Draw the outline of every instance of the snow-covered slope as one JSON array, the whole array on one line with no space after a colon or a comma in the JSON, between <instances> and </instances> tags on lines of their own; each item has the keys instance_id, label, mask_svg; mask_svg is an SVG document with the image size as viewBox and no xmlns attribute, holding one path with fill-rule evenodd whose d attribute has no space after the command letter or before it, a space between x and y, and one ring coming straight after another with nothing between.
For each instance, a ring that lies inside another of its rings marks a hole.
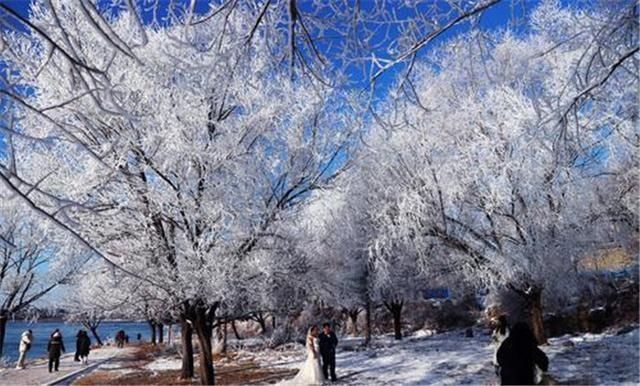
<instances>
[{"instance_id":1,"label":"snow-covered slope","mask_svg":"<svg viewBox=\"0 0 640 386\"><path fill-rule=\"evenodd\" d=\"M466 338L463 331L456 331L429 336L429 334L417 334L397 343L389 337L376 338L370 350L356 351L359 339L343 339L337 358L338 375L344 383L355 384L421 385L432 384L499 384L491 360L493 349L488 336L476 330L473 338ZM639 333L637 328L625 334L588 334L577 336L567 336L551 339L548 345L541 347L550 358L549 374L557 383L584 384L636 384L640 383L639 368ZM282 351L265 351L249 354L264 367L298 367L303 361L304 349L298 346Z\"/></svg>"},{"instance_id":2,"label":"snow-covered slope","mask_svg":"<svg viewBox=\"0 0 640 386\"><path fill-rule=\"evenodd\" d=\"M629 332L621 335L603 334L586 334L575 337L568 336L552 339L549 346L543 348L550 358L551 367L550 372L557 381L562 383L569 382L575 384L617 384L621 383L640 384L639 366L639 330L637 328Z\"/></svg>"}]
</instances>

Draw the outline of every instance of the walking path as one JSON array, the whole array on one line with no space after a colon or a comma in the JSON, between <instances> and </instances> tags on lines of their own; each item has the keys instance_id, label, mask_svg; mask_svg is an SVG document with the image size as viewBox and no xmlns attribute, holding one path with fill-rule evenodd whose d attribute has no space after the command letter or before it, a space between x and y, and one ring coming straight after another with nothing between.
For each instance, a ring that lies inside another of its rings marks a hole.
<instances>
[{"instance_id":1,"label":"walking path","mask_svg":"<svg viewBox=\"0 0 640 386\"><path fill-rule=\"evenodd\" d=\"M0 369L0 385L46 385L63 384L65 380L72 378L79 373L90 372L101 364L114 358L131 352L132 348L118 349L114 347L106 347L98 349L92 350L89 357L89 365L83 365L73 360L74 355L72 353L61 356L59 371L50 373L48 371L48 361L44 359L31 360L27 359L27 368L20 370L14 368Z\"/></svg>"}]
</instances>

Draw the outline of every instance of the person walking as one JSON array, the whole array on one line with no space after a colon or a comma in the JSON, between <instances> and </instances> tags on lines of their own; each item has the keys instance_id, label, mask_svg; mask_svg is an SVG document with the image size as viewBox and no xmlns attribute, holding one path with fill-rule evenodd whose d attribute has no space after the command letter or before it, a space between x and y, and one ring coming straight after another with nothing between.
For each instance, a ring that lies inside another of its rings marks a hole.
<instances>
[{"instance_id":1,"label":"person walking","mask_svg":"<svg viewBox=\"0 0 640 386\"><path fill-rule=\"evenodd\" d=\"M509 335L502 343L497 354L497 360L500 367L500 376L502 385L529 385L536 384L535 380L536 366L543 371L547 371L549 362L545 353L538 348L535 338L527 323L520 322L515 324Z\"/></svg>"},{"instance_id":2,"label":"person walking","mask_svg":"<svg viewBox=\"0 0 640 386\"><path fill-rule=\"evenodd\" d=\"M25 365L26 354L30 350L33 339L32 330L27 330L22 333L19 345L19 357L16 368L19 369L24 369Z\"/></svg>"},{"instance_id":3,"label":"person walking","mask_svg":"<svg viewBox=\"0 0 640 386\"><path fill-rule=\"evenodd\" d=\"M74 361L76 362L80 362L80 359L78 349L76 344L76 351L74 355ZM76 336L77 340L78 341L82 335L82 334L84 330L80 329L77 334Z\"/></svg>"},{"instance_id":4,"label":"person walking","mask_svg":"<svg viewBox=\"0 0 640 386\"><path fill-rule=\"evenodd\" d=\"M59 367L60 357L63 351L65 352L64 344L59 329L56 329L52 334L49 340L47 349L49 358L48 367L49 372L52 372L52 370L59 371Z\"/></svg>"},{"instance_id":5,"label":"person walking","mask_svg":"<svg viewBox=\"0 0 640 386\"><path fill-rule=\"evenodd\" d=\"M82 329L78 334L77 338L76 347L76 354L78 357L80 362L85 366L88 362L88 356L90 351L91 341L86 331Z\"/></svg>"},{"instance_id":6,"label":"person walking","mask_svg":"<svg viewBox=\"0 0 640 386\"><path fill-rule=\"evenodd\" d=\"M116 345L119 348L123 348L125 339L125 334L124 330L119 330L116 335L115 337Z\"/></svg>"}]
</instances>

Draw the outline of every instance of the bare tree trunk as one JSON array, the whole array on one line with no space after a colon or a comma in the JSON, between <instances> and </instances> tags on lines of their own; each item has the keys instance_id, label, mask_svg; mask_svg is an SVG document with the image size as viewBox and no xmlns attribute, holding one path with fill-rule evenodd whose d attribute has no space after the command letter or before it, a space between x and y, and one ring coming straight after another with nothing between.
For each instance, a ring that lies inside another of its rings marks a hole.
<instances>
[{"instance_id":1,"label":"bare tree trunk","mask_svg":"<svg viewBox=\"0 0 640 386\"><path fill-rule=\"evenodd\" d=\"M157 330L158 342L159 344L163 344L164 342L164 324L162 323L158 323L157 326Z\"/></svg>"},{"instance_id":2,"label":"bare tree trunk","mask_svg":"<svg viewBox=\"0 0 640 386\"><path fill-rule=\"evenodd\" d=\"M401 309L399 309L393 311L394 328L394 335L396 340L400 340L402 339L401 318Z\"/></svg>"},{"instance_id":3,"label":"bare tree trunk","mask_svg":"<svg viewBox=\"0 0 640 386\"><path fill-rule=\"evenodd\" d=\"M271 319L272 331L275 331L276 327L276 318L275 314L271 314Z\"/></svg>"},{"instance_id":4,"label":"bare tree trunk","mask_svg":"<svg viewBox=\"0 0 640 386\"><path fill-rule=\"evenodd\" d=\"M368 296L366 301L365 308L366 315L365 324L365 336L364 345L367 346L370 344L372 335L372 317L371 313L372 311L371 302Z\"/></svg>"},{"instance_id":5,"label":"bare tree trunk","mask_svg":"<svg viewBox=\"0 0 640 386\"><path fill-rule=\"evenodd\" d=\"M96 342L99 346L103 346L103 343L100 338L97 332L97 330L99 323L93 323L89 321L86 321L82 323L84 327L88 329L92 334L96 341Z\"/></svg>"},{"instance_id":6,"label":"bare tree trunk","mask_svg":"<svg viewBox=\"0 0 640 386\"><path fill-rule=\"evenodd\" d=\"M223 324L223 342L222 353L226 353L227 351L227 345L228 329L227 322L226 320Z\"/></svg>"},{"instance_id":7,"label":"bare tree trunk","mask_svg":"<svg viewBox=\"0 0 640 386\"><path fill-rule=\"evenodd\" d=\"M1 316L0 314L0 357L2 357L5 338L6 332L6 325L8 321L8 316L4 313L3 312Z\"/></svg>"},{"instance_id":8,"label":"bare tree trunk","mask_svg":"<svg viewBox=\"0 0 640 386\"><path fill-rule=\"evenodd\" d=\"M547 343L546 335L544 329L542 299L542 288L539 286L532 286L528 285L526 286L527 290L523 290L517 286L509 284L508 288L521 296L524 301L524 308L533 334L539 346Z\"/></svg>"},{"instance_id":9,"label":"bare tree trunk","mask_svg":"<svg viewBox=\"0 0 640 386\"><path fill-rule=\"evenodd\" d=\"M235 319L231 321L231 324L232 330L237 340L242 340L242 338L239 333L237 329L236 322L236 320Z\"/></svg>"},{"instance_id":10,"label":"bare tree trunk","mask_svg":"<svg viewBox=\"0 0 640 386\"><path fill-rule=\"evenodd\" d=\"M255 315L254 320L255 320L259 323L261 330L261 334L265 334L266 332L266 321L264 316L262 312L256 312Z\"/></svg>"},{"instance_id":11,"label":"bare tree trunk","mask_svg":"<svg viewBox=\"0 0 640 386\"><path fill-rule=\"evenodd\" d=\"M190 324L186 319L187 318L181 317L181 334L182 356L181 379L189 379L193 378L194 374L193 352L192 335L192 328Z\"/></svg>"},{"instance_id":12,"label":"bare tree trunk","mask_svg":"<svg viewBox=\"0 0 640 386\"><path fill-rule=\"evenodd\" d=\"M403 306L403 301L397 301L393 301L384 303L386 307L392 315L394 328L394 336L396 340L402 340L402 329L401 318Z\"/></svg>"},{"instance_id":13,"label":"bare tree trunk","mask_svg":"<svg viewBox=\"0 0 640 386\"><path fill-rule=\"evenodd\" d=\"M546 335L544 329L543 317L542 300L542 291L537 290L530 293L529 305L530 309L529 310L530 324L534 335L539 345L542 345L547 343Z\"/></svg>"},{"instance_id":14,"label":"bare tree trunk","mask_svg":"<svg viewBox=\"0 0 640 386\"><path fill-rule=\"evenodd\" d=\"M156 327L156 323L154 321L150 320L148 322L150 329L151 335L150 333L151 343L152 345L156 345L157 341Z\"/></svg>"},{"instance_id":15,"label":"bare tree trunk","mask_svg":"<svg viewBox=\"0 0 640 386\"><path fill-rule=\"evenodd\" d=\"M195 331L197 336L200 349L199 362L200 363L199 370L201 384L206 385L214 385L214 372L211 339L212 335L211 325L207 322L208 320L205 307L196 307L195 311L196 317L194 323Z\"/></svg>"},{"instance_id":16,"label":"bare tree trunk","mask_svg":"<svg viewBox=\"0 0 640 386\"><path fill-rule=\"evenodd\" d=\"M97 332L97 327L91 327L90 330L92 334L96 340L96 342L99 346L103 346L103 343L100 338Z\"/></svg>"},{"instance_id":17,"label":"bare tree trunk","mask_svg":"<svg viewBox=\"0 0 640 386\"><path fill-rule=\"evenodd\" d=\"M360 313L360 309L358 308L353 308L348 311L348 315L351 321L352 327L352 331L354 335L358 335L358 326L357 324L358 320L358 316Z\"/></svg>"}]
</instances>

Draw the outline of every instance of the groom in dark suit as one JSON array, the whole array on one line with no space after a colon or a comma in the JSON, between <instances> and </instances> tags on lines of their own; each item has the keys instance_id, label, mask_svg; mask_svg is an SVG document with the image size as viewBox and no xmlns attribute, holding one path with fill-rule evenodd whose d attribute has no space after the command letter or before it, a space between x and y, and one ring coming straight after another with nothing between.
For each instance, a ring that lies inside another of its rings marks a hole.
<instances>
[{"instance_id":1,"label":"groom in dark suit","mask_svg":"<svg viewBox=\"0 0 640 386\"><path fill-rule=\"evenodd\" d=\"M335 356L338 340L329 323L323 323L323 332L319 336L319 347L322 360L322 366L325 379L329 379L329 371L330 369L331 381L336 381L335 362Z\"/></svg>"}]
</instances>

